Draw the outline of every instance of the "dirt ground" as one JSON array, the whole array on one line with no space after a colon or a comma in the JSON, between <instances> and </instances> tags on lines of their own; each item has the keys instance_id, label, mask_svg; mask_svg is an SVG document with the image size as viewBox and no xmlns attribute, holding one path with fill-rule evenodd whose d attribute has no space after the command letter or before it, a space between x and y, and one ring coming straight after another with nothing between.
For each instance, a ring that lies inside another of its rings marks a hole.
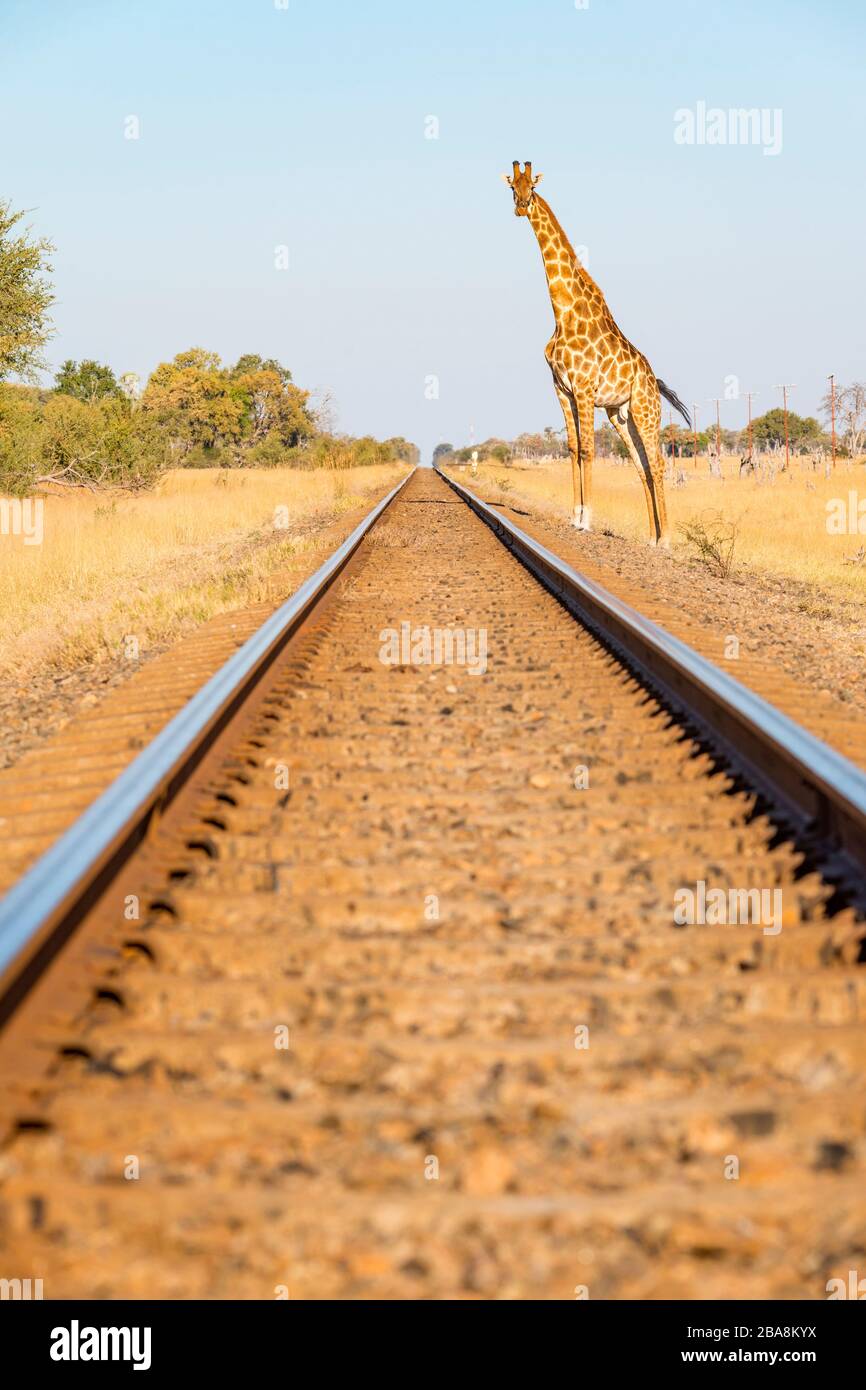
<instances>
[{"instance_id":1,"label":"dirt ground","mask_svg":"<svg viewBox=\"0 0 866 1390\"><path fill-rule=\"evenodd\" d=\"M569 520L570 476L567 464L556 469L556 488L532 466L488 469L483 464L475 481L465 469L454 475L486 500L500 506L518 525L536 532L552 550L614 591L628 597L640 610L687 639L686 627L702 629L701 651L742 679L747 659L764 667L771 687L765 694L771 699L773 671L833 701L833 705L866 711L866 572L862 595L780 572L763 569L742 559L727 578L719 577L675 539L671 551L651 549L643 535L620 534L605 520L601 499L595 508L596 530L576 533ZM641 489L627 470L618 470L617 485L637 495L629 501L643 508ZM738 664L725 658L726 640L735 636L739 644ZM797 564L798 539L792 531L787 541L792 571ZM769 523L777 494L766 491Z\"/></svg>"}]
</instances>

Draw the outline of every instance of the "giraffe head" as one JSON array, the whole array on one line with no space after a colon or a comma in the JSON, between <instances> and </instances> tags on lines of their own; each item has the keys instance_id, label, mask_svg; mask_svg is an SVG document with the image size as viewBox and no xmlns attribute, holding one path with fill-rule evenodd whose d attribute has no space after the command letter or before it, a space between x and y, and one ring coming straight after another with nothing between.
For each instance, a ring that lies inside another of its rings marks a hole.
<instances>
[{"instance_id":1,"label":"giraffe head","mask_svg":"<svg viewBox=\"0 0 866 1390\"><path fill-rule=\"evenodd\" d=\"M534 197L534 188L542 178L541 174L533 176L531 162L527 161L521 173L519 163L516 159L513 163L513 172L512 177L506 174L502 176L513 190L515 216L527 216Z\"/></svg>"}]
</instances>

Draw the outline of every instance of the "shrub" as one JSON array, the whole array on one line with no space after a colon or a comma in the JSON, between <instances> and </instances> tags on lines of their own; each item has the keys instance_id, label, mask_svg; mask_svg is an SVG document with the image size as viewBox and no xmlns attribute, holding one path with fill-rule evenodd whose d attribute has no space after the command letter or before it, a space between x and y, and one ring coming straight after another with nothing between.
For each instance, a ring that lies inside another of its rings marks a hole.
<instances>
[{"instance_id":1,"label":"shrub","mask_svg":"<svg viewBox=\"0 0 866 1390\"><path fill-rule=\"evenodd\" d=\"M0 489L19 495L48 484L81 487L116 486L135 490L151 485L168 460L167 442L151 420L130 410L129 404L121 397L106 397L86 403L66 393L42 393L9 386L0 387Z\"/></svg>"},{"instance_id":2,"label":"shrub","mask_svg":"<svg viewBox=\"0 0 866 1390\"><path fill-rule=\"evenodd\" d=\"M737 523L726 521L721 512L708 511L677 525L678 529L699 560L720 578L727 578L733 570L733 559L738 531Z\"/></svg>"}]
</instances>

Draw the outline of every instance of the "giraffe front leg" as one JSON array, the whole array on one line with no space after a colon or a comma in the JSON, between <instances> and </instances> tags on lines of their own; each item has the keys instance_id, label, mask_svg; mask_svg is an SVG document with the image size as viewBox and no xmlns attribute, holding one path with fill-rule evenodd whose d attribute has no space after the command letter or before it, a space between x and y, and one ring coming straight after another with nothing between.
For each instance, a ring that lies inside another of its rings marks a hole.
<instances>
[{"instance_id":1,"label":"giraffe front leg","mask_svg":"<svg viewBox=\"0 0 866 1390\"><path fill-rule=\"evenodd\" d=\"M572 473L573 497L573 525L578 526L578 516L582 511L583 488L580 447L578 433L578 417L576 404L572 395L561 387L554 372L554 385L564 415Z\"/></svg>"},{"instance_id":2,"label":"giraffe front leg","mask_svg":"<svg viewBox=\"0 0 866 1390\"><path fill-rule=\"evenodd\" d=\"M579 466L579 494L575 488L573 524L576 529L587 531L591 530L592 522L591 496L592 474L594 455L594 392L584 390L576 399L576 411L578 423Z\"/></svg>"}]
</instances>

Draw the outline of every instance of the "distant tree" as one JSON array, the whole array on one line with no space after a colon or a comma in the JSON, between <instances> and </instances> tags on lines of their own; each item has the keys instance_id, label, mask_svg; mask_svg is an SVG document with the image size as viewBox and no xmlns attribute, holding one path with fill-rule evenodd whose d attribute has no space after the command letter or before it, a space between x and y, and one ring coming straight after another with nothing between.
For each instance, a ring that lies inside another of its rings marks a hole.
<instances>
[{"instance_id":1,"label":"distant tree","mask_svg":"<svg viewBox=\"0 0 866 1390\"><path fill-rule=\"evenodd\" d=\"M521 433L514 441L514 452L517 457L538 458L551 451L548 442L542 434Z\"/></svg>"},{"instance_id":2,"label":"distant tree","mask_svg":"<svg viewBox=\"0 0 866 1390\"><path fill-rule=\"evenodd\" d=\"M418 463L420 456L418 446L401 436L395 436L384 441L384 447L391 450L393 458L404 461L413 465Z\"/></svg>"},{"instance_id":3,"label":"distant tree","mask_svg":"<svg viewBox=\"0 0 866 1390\"><path fill-rule=\"evenodd\" d=\"M812 417L797 417L798 423L794 438L798 448L812 448L825 444L825 438L824 431L816 418Z\"/></svg>"},{"instance_id":4,"label":"distant tree","mask_svg":"<svg viewBox=\"0 0 866 1390\"><path fill-rule=\"evenodd\" d=\"M452 444L442 442L438 444L433 451L433 459L434 463L441 457L455 453Z\"/></svg>"},{"instance_id":5,"label":"distant tree","mask_svg":"<svg viewBox=\"0 0 866 1390\"><path fill-rule=\"evenodd\" d=\"M160 364L152 373L142 397L142 409L153 414L183 450L198 446L210 451L221 444L235 444L241 441L248 406L238 382L223 370L219 356L200 348L193 348L179 354L170 362Z\"/></svg>"},{"instance_id":6,"label":"distant tree","mask_svg":"<svg viewBox=\"0 0 866 1390\"><path fill-rule=\"evenodd\" d=\"M844 442L849 456L856 457L862 453L866 438L866 383L856 382L850 385L837 388L835 395L835 409L837 433ZM831 394L829 389L821 403L821 411L828 423L831 418Z\"/></svg>"},{"instance_id":7,"label":"distant tree","mask_svg":"<svg viewBox=\"0 0 866 1390\"><path fill-rule=\"evenodd\" d=\"M54 297L46 277L51 268L49 258L54 248L46 238L31 240L28 229L13 236L14 230L25 214L12 211L10 202L0 201L0 381L13 373L31 381L44 365L42 350L51 335L48 313Z\"/></svg>"},{"instance_id":8,"label":"distant tree","mask_svg":"<svg viewBox=\"0 0 866 1390\"><path fill-rule=\"evenodd\" d=\"M128 371L120 375L118 384L122 393L133 406L138 402L141 394L141 385L139 375L132 371Z\"/></svg>"},{"instance_id":9,"label":"distant tree","mask_svg":"<svg viewBox=\"0 0 866 1390\"><path fill-rule=\"evenodd\" d=\"M234 377L246 375L258 372L272 372L279 376L284 385L292 381L292 373L274 358L264 359L259 354L245 354L240 357L229 373Z\"/></svg>"},{"instance_id":10,"label":"distant tree","mask_svg":"<svg viewBox=\"0 0 866 1390\"><path fill-rule=\"evenodd\" d=\"M612 446L614 456L623 459L627 459L630 457L629 450L618 434L616 434Z\"/></svg>"},{"instance_id":11,"label":"distant tree","mask_svg":"<svg viewBox=\"0 0 866 1390\"><path fill-rule=\"evenodd\" d=\"M78 400L92 402L98 399L123 394L111 368L100 364L93 359L86 359L78 363L71 359L67 359L56 374L54 388L59 393L73 396Z\"/></svg>"},{"instance_id":12,"label":"distant tree","mask_svg":"<svg viewBox=\"0 0 866 1390\"><path fill-rule=\"evenodd\" d=\"M609 458L615 450L616 445L620 442L612 427L607 423L594 431L595 449L596 455L600 457Z\"/></svg>"},{"instance_id":13,"label":"distant tree","mask_svg":"<svg viewBox=\"0 0 866 1390\"><path fill-rule=\"evenodd\" d=\"M285 448L293 448L316 433L316 424L308 409L309 393L293 385L288 372L274 362L255 367L256 358L240 359L251 364L250 369L239 373L236 366L229 375L234 389L245 404L244 435L255 445L267 438L276 437Z\"/></svg>"},{"instance_id":14,"label":"distant tree","mask_svg":"<svg viewBox=\"0 0 866 1390\"><path fill-rule=\"evenodd\" d=\"M706 452L711 442L714 448L715 435L714 431L698 431L697 436L697 453ZM681 456L693 458L695 452L694 441L694 435L689 431L685 431L681 443Z\"/></svg>"},{"instance_id":15,"label":"distant tree","mask_svg":"<svg viewBox=\"0 0 866 1390\"><path fill-rule=\"evenodd\" d=\"M756 444L762 448L773 448L784 444L785 434L785 420L783 408L776 407L753 420L753 434ZM794 450L811 447L824 442L824 436L818 421L813 417L802 417L795 413L788 411L788 433L789 445Z\"/></svg>"},{"instance_id":16,"label":"distant tree","mask_svg":"<svg viewBox=\"0 0 866 1390\"><path fill-rule=\"evenodd\" d=\"M678 425L670 424L660 429L660 440L667 455L670 452L672 445L679 454L683 439L684 432Z\"/></svg>"}]
</instances>

